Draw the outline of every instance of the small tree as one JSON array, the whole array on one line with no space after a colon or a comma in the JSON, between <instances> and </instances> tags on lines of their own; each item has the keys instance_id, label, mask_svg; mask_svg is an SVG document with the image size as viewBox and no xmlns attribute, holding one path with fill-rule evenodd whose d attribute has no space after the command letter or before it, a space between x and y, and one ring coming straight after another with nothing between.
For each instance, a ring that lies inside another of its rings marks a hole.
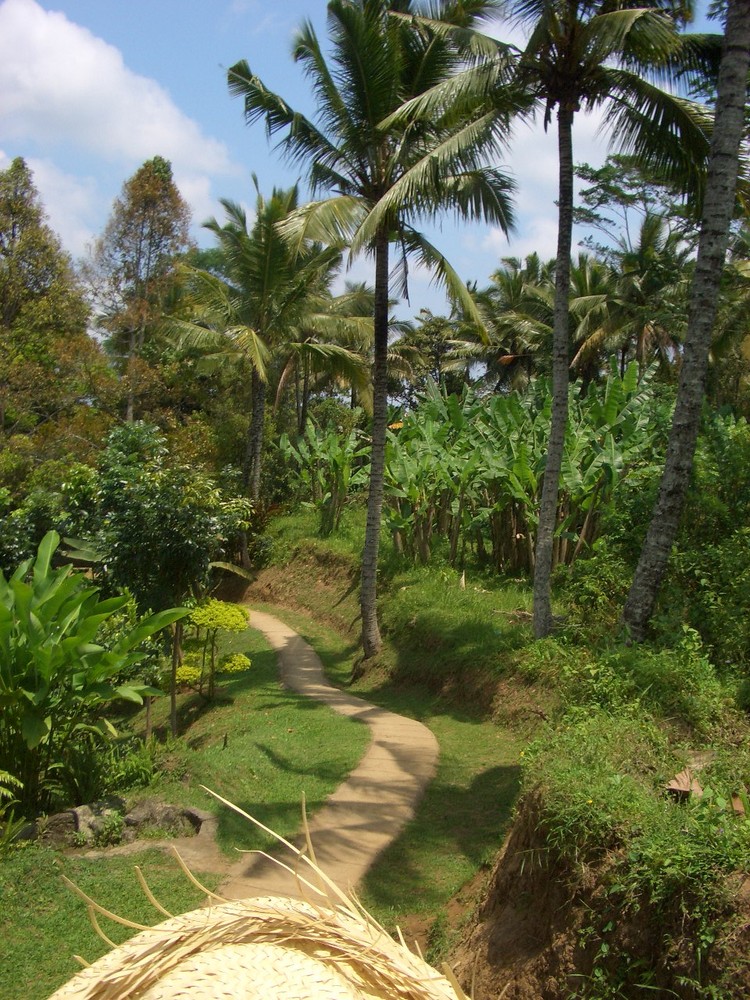
<instances>
[{"instance_id":1,"label":"small tree","mask_svg":"<svg viewBox=\"0 0 750 1000\"><path fill-rule=\"evenodd\" d=\"M202 689L204 678L208 676L208 697L211 701L215 695L215 677L217 663L216 659L219 631L239 633L248 628L249 612L244 607L214 599L210 599L195 609L190 616L190 622L199 629L205 629L205 638L202 655L201 684Z\"/></svg>"},{"instance_id":2,"label":"small tree","mask_svg":"<svg viewBox=\"0 0 750 1000\"><path fill-rule=\"evenodd\" d=\"M49 807L58 790L75 782L70 754L73 743L82 738L100 741L115 733L101 709L118 698L141 703L145 694L154 693L146 684L119 681L123 674L147 655L137 648L146 639L184 617L188 609L174 608L141 619L107 648L97 641L101 626L128 602L127 595L100 600L99 590L70 565L55 569L50 564L60 540L55 532L47 533L35 557L21 564L8 581L0 572L0 767L22 785L17 794L24 812L29 816Z\"/></svg>"},{"instance_id":3,"label":"small tree","mask_svg":"<svg viewBox=\"0 0 750 1000\"><path fill-rule=\"evenodd\" d=\"M158 610L178 604L190 597L199 599L207 587L213 559L222 559L224 546L230 536L247 527L251 510L249 501L225 496L208 477L183 466L169 466L165 440L153 426L137 422L121 426L112 432L103 458L97 499L99 527L95 539L104 556L109 578L117 587L127 587L134 595L141 609ZM177 730L176 701L176 673L181 654L182 621L176 621L172 647L171 726L174 735Z\"/></svg>"},{"instance_id":4,"label":"small tree","mask_svg":"<svg viewBox=\"0 0 750 1000\"><path fill-rule=\"evenodd\" d=\"M160 320L167 293L171 287L176 259L190 248L189 228L190 211L174 182L170 163L160 155L145 162L125 183L120 197L116 199L104 232L94 247L87 275L101 311L100 323L109 332L109 347L117 357L123 358L127 382L126 420L134 421L144 347L156 321Z\"/></svg>"}]
</instances>

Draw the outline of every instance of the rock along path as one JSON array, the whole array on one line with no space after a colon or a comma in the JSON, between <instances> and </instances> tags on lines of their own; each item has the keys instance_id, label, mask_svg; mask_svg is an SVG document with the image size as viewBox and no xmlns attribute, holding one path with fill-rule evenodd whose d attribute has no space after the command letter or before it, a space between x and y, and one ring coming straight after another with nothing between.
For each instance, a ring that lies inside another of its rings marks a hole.
<instances>
[{"instance_id":1,"label":"rock along path","mask_svg":"<svg viewBox=\"0 0 750 1000\"><path fill-rule=\"evenodd\" d=\"M252 610L251 626L262 632L277 653L282 683L295 691L329 705L336 712L364 722L371 729L372 741L359 764L308 822L317 862L322 869L344 892L352 889L414 814L415 808L427 784L435 775L439 750L435 736L421 723L383 710L330 685L325 679L321 662L313 650L295 631L271 615ZM229 869L228 875L217 891L229 899L278 893L295 896L304 894L296 878L262 856L249 854ZM293 865L292 853L283 848L275 856ZM301 874L307 866L297 866Z\"/></svg>"}]
</instances>

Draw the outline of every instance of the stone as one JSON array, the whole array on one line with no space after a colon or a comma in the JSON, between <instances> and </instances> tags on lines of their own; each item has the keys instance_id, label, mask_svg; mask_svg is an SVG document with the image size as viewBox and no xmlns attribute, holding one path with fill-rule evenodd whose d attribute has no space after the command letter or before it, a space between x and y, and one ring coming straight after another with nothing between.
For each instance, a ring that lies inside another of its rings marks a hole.
<instances>
[{"instance_id":1,"label":"stone","mask_svg":"<svg viewBox=\"0 0 750 1000\"><path fill-rule=\"evenodd\" d=\"M37 821L38 840L46 845L57 849L73 845L77 830L77 824L74 810L67 810Z\"/></svg>"}]
</instances>

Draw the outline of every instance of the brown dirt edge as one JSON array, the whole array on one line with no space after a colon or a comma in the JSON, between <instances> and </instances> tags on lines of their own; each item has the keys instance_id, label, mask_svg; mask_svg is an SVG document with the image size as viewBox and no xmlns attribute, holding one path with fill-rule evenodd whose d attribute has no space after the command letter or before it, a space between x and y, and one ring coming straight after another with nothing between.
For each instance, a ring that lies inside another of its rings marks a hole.
<instances>
[{"instance_id":1,"label":"brown dirt edge","mask_svg":"<svg viewBox=\"0 0 750 1000\"><path fill-rule=\"evenodd\" d=\"M722 939L715 943L703 973L703 982L714 984L711 994L700 992L686 981L697 976L694 943L689 920L676 918L673 924L643 901L637 913L625 915L606 891L607 872L615 859L605 856L593 866L560 862L546 848L539 793L533 793L520 803L515 820L487 884L486 895L447 959L464 989L476 1000L568 1000L572 995L606 995L592 988L598 967L614 982L625 956L642 975L643 985L624 986L622 992L607 992L606 996L670 996L691 1000L700 996L731 998L750 997L750 878L735 888ZM608 956L603 958L600 949L606 938ZM611 923L611 929L605 935L597 932ZM731 969L731 982L727 984L726 970Z\"/></svg>"}]
</instances>

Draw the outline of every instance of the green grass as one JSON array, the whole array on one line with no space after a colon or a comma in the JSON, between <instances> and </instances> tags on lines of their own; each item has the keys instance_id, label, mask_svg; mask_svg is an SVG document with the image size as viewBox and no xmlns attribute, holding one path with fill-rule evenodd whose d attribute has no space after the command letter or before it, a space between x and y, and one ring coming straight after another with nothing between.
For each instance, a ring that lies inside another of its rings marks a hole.
<instances>
[{"instance_id":1,"label":"green grass","mask_svg":"<svg viewBox=\"0 0 750 1000\"><path fill-rule=\"evenodd\" d=\"M382 854L364 881L362 901L389 928L413 914L432 919L470 878L483 866L491 862L502 841L518 789L521 741L518 734L467 714L463 717L426 687L413 684L403 688L376 674L364 677L348 689L392 711L419 719L434 732L440 745L438 773L424 795L414 819L394 844ZM358 651L354 643L329 628L297 612L264 606L297 630L315 648L333 682L346 686Z\"/></svg>"},{"instance_id":2,"label":"green grass","mask_svg":"<svg viewBox=\"0 0 750 1000\"><path fill-rule=\"evenodd\" d=\"M308 811L312 813L357 764L370 739L364 725L339 715L327 707L283 688L279 683L276 656L260 634L251 629L243 633L229 636L220 644L220 654L240 652L252 658L250 671L220 677L213 706L195 692L179 696L178 715L184 738L166 757L167 772L155 788L147 791L175 804L196 805L219 815L218 841L224 849L268 847L272 840L202 791L201 785L211 788L286 837L300 828L302 795L306 797ZM161 732L167 731L168 699L163 699L154 706L154 724ZM131 722L138 732L142 719L140 715Z\"/></svg>"},{"instance_id":3,"label":"green grass","mask_svg":"<svg viewBox=\"0 0 750 1000\"><path fill-rule=\"evenodd\" d=\"M253 660L249 671L220 678L213 705L194 692L181 694L177 702L181 739L167 740L156 755L163 769L155 784L128 795L133 799L151 796L176 804L194 804L219 815L219 843L226 849L270 846L272 840L201 790L202 783L232 801L284 836L295 834L301 826L301 803L303 792L312 813L356 765L369 741L367 727L280 687L275 654L260 634L250 629L221 643L221 653L243 652ZM76 971L73 953L92 961L107 949L89 926L85 905L65 887L59 875L64 872L101 904L138 922L156 922L158 915L148 906L134 877L133 865L140 862L157 897L176 914L199 905L202 898L165 854L152 850L136 857L83 860L31 846L14 852L0 862L0 897L4 903L0 927L3 938L3 954L11 958L0 962L0 996L5 1000L33 1000L46 996ZM168 730L168 698L155 701L152 721L163 739ZM127 719L126 730L143 733L143 711ZM133 933L116 928L111 935L117 943ZM212 888L219 880L212 875L203 879Z\"/></svg>"},{"instance_id":4,"label":"green grass","mask_svg":"<svg viewBox=\"0 0 750 1000\"><path fill-rule=\"evenodd\" d=\"M0 865L0 934L2 941L0 968L0 995L5 1000L43 1000L81 968L72 956L77 953L90 962L110 950L91 928L84 903L60 880L63 873L105 907L139 923L152 924L164 919L147 901L136 881L134 865L139 863L155 896L170 912L179 913L197 907L205 898L188 881L172 860L159 851L151 850L124 858L113 857L95 860L65 857L51 850L32 846L12 852ZM135 933L102 918L102 928L117 944ZM199 875L207 888L214 888L219 880L214 875Z\"/></svg>"}]
</instances>

